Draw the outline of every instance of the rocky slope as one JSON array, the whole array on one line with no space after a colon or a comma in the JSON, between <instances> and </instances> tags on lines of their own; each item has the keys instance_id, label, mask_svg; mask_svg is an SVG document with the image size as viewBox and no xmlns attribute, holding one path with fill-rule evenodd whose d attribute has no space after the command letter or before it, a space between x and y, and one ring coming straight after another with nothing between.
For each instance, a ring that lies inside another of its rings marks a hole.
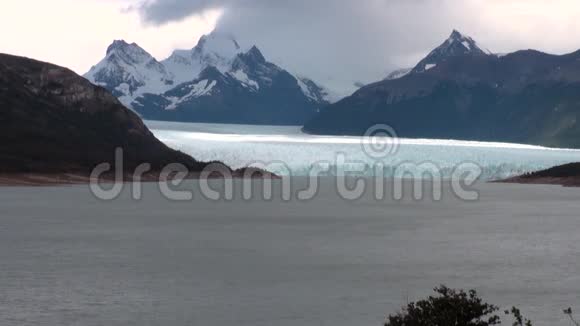
<instances>
[{"instance_id":1,"label":"rocky slope","mask_svg":"<svg viewBox=\"0 0 580 326\"><path fill-rule=\"evenodd\" d=\"M394 128L400 137L453 139L525 143L563 147L580 147L580 78L580 52L560 56L547 54L531 50L521 51L502 56L490 54L478 47L475 41L454 31L448 40L432 52L414 68L412 72L401 78L383 81L366 86L349 97L327 107L304 127L305 132L318 134L363 135L368 128L376 124L387 124Z\"/></svg>"},{"instance_id":2,"label":"rocky slope","mask_svg":"<svg viewBox=\"0 0 580 326\"><path fill-rule=\"evenodd\" d=\"M180 152L172 150L156 139L135 113L125 108L116 98L103 88L95 86L85 79L62 67L25 58L0 54L0 173L88 173L98 164L107 162L114 165L115 149L121 147L124 152L123 169L131 170L142 163L150 163L153 169L157 170L170 163L182 163L193 171L200 171L205 165Z\"/></svg>"},{"instance_id":3,"label":"rocky slope","mask_svg":"<svg viewBox=\"0 0 580 326\"><path fill-rule=\"evenodd\" d=\"M159 62L136 44L129 44L123 41L116 41L109 47L106 57L84 76L89 80L108 89L127 106L133 109L147 119L189 122L211 122L288 125L301 125L314 116L320 108L329 103L330 94L325 88L306 78L298 77L268 61L256 46L244 50L233 37L215 32L202 38L192 50L177 50L166 60Z\"/></svg>"}]
</instances>

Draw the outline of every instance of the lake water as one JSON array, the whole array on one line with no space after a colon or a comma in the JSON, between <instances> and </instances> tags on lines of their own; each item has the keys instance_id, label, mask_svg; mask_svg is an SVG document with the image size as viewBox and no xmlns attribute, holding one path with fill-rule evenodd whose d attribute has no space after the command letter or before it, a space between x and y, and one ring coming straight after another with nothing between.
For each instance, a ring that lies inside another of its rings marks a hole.
<instances>
[{"instance_id":1,"label":"lake water","mask_svg":"<svg viewBox=\"0 0 580 326\"><path fill-rule=\"evenodd\" d=\"M393 312L409 301L429 294L431 288L443 283L453 287L476 288L485 299L503 306L518 305L538 325L569 325L561 311L570 306L580 307L580 203L578 190L558 187L485 184L478 185L481 197L478 201L466 202L446 194L442 201L387 200L377 201L368 196L354 202L339 199L329 179L325 179L316 198L307 202L272 200L230 201L212 202L196 193L192 202L172 202L162 198L154 184L146 184L142 201L133 201L126 192L116 201L106 202L95 199L86 186L47 188L0 188L0 325L69 325L98 326L154 325L175 326L197 325L282 326L380 326L386 313ZM184 187L198 188L198 181L189 181Z\"/></svg>"},{"instance_id":2,"label":"lake water","mask_svg":"<svg viewBox=\"0 0 580 326\"><path fill-rule=\"evenodd\" d=\"M382 137L372 138L379 141L377 147L365 145L361 137L330 137L306 135L300 132L300 127L281 127L157 122L146 122L156 136L170 146L181 150L203 161L222 161L233 167L238 168L256 164L280 175L305 176L320 169L320 163L329 164L332 168L329 174L343 174L335 167L357 168L362 165L367 165L366 169L357 173L369 176L376 175L376 166L381 163L385 167L379 171L386 177L399 176L397 167L407 164L404 170L413 173L427 169L436 170L443 178L448 178L462 165L475 163L481 170L482 179L487 180L501 179L562 164L580 161L580 151L513 144L457 141L449 140L401 139L395 141ZM384 141L385 152L376 151L381 148L380 141ZM343 155L344 161L339 161L338 155ZM408 167L409 162L419 167Z\"/></svg>"},{"instance_id":3,"label":"lake water","mask_svg":"<svg viewBox=\"0 0 580 326\"><path fill-rule=\"evenodd\" d=\"M538 325L569 325L561 309L580 305L580 191L552 186L528 186L478 183L479 200L460 201L445 184L442 200L417 200L408 195L398 202L388 193L385 200L376 200L371 190L355 202L340 198L332 177L324 177L313 200L282 200L276 193L272 200L240 198L242 181L235 181L236 192L233 201L211 201L201 196L199 181L189 180L180 188L193 190L193 200L184 202L168 201L154 184L145 184L141 201L131 199L129 188L115 201L102 201L93 197L87 186L29 188L25 187L0 188L0 325L165 326L207 325L272 326L380 326L386 316L408 302L430 294L430 289L442 283L458 288L476 288L484 298L503 307L517 305ZM326 137L303 135L296 127L266 127L160 123L148 122L155 134L172 147L178 148L202 160L221 160L237 168L260 161L282 161L290 170L272 170L290 176L295 190L307 185L304 177L319 160L333 161L340 152L350 160L372 165L430 161L447 174L460 162L474 162L481 166L486 180L580 160L579 151L506 144L401 139L397 144L397 150L378 158L366 152L359 137ZM274 189L280 189L282 180L274 180Z\"/></svg>"}]
</instances>

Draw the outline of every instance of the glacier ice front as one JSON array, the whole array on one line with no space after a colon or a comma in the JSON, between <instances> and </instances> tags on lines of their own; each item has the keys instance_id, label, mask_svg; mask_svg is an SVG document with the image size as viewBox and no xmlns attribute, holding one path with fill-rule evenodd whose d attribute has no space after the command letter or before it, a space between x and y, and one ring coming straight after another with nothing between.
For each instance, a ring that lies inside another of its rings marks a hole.
<instances>
[{"instance_id":1,"label":"glacier ice front","mask_svg":"<svg viewBox=\"0 0 580 326\"><path fill-rule=\"evenodd\" d=\"M380 173L386 177L398 176L395 167L403 165L407 167L422 167L426 164L437 167L442 177L447 178L462 164L475 164L481 168L483 180L499 179L573 162L580 162L580 150L558 149L516 144L476 142L447 140L403 139L398 140L396 152L380 157L370 155L364 147L362 137L317 136L307 135L300 132L300 127L280 127L157 122L148 121L147 124L155 135L169 146L182 151L202 161L221 161L235 168L266 165L269 170L280 175L307 176L313 171L321 169L321 162L331 164L331 174L339 174L344 170L360 170L357 174L377 175L377 170L371 167L385 166ZM367 165L366 170L359 165ZM412 174L416 171L407 171Z\"/></svg>"}]
</instances>

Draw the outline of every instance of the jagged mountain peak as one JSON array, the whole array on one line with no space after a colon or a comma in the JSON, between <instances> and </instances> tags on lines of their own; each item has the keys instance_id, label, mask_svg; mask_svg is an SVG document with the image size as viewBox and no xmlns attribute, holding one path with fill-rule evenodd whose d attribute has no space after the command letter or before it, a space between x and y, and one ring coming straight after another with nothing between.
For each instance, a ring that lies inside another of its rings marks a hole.
<instances>
[{"instance_id":1,"label":"jagged mountain peak","mask_svg":"<svg viewBox=\"0 0 580 326\"><path fill-rule=\"evenodd\" d=\"M145 92L151 92L160 89L166 89L173 85L173 75L159 62L149 53L135 43L129 43L123 40L115 40L107 49L107 53L104 59L90 69L91 70L83 76L92 82L108 89L124 104L129 108L133 99Z\"/></svg>"},{"instance_id":2,"label":"jagged mountain peak","mask_svg":"<svg viewBox=\"0 0 580 326\"><path fill-rule=\"evenodd\" d=\"M454 29L448 38L440 46L436 48L413 69L413 72L417 73L424 72L434 67L438 64L450 57L465 55L490 55L490 52L481 48L474 39Z\"/></svg>"},{"instance_id":3,"label":"jagged mountain peak","mask_svg":"<svg viewBox=\"0 0 580 326\"><path fill-rule=\"evenodd\" d=\"M108 54L116 50L123 49L132 46L137 46L137 44L135 43L130 44L124 40L114 40L109 46L107 49L107 54Z\"/></svg>"},{"instance_id":4,"label":"jagged mountain peak","mask_svg":"<svg viewBox=\"0 0 580 326\"><path fill-rule=\"evenodd\" d=\"M239 54L239 58L240 57L247 63L263 64L267 62L261 51L254 45L246 52L242 54Z\"/></svg>"},{"instance_id":5,"label":"jagged mountain peak","mask_svg":"<svg viewBox=\"0 0 580 326\"><path fill-rule=\"evenodd\" d=\"M142 48L136 43L129 43L124 40L115 40L107 49L106 54L107 58L112 57L117 57L125 61L136 62L140 63L151 60L155 60L154 57Z\"/></svg>"},{"instance_id":6,"label":"jagged mountain peak","mask_svg":"<svg viewBox=\"0 0 580 326\"><path fill-rule=\"evenodd\" d=\"M451 35L451 37L463 36L463 34L456 29L453 29Z\"/></svg>"},{"instance_id":7,"label":"jagged mountain peak","mask_svg":"<svg viewBox=\"0 0 580 326\"><path fill-rule=\"evenodd\" d=\"M222 73L220 70L213 66L208 66L199 73L198 79L222 79L224 75Z\"/></svg>"},{"instance_id":8,"label":"jagged mountain peak","mask_svg":"<svg viewBox=\"0 0 580 326\"><path fill-rule=\"evenodd\" d=\"M449 37L446 41L441 47L447 47L447 48L455 46L459 46L457 53L464 54L461 52L466 51L463 53L471 53L488 54L484 50L480 48L474 40L474 39L461 33L458 30L454 29Z\"/></svg>"},{"instance_id":9,"label":"jagged mountain peak","mask_svg":"<svg viewBox=\"0 0 580 326\"><path fill-rule=\"evenodd\" d=\"M454 28L450 36L450 39L457 39L470 38L468 37L464 36L461 32Z\"/></svg>"},{"instance_id":10,"label":"jagged mountain peak","mask_svg":"<svg viewBox=\"0 0 580 326\"><path fill-rule=\"evenodd\" d=\"M266 75L275 74L282 70L281 68L267 61L263 54L261 52L256 46L252 46L247 52L241 53L236 56L235 60L233 60L231 66L231 70L235 72L238 71L243 71L243 72L251 75L255 75L255 77L265 77ZM267 76L266 79L270 79Z\"/></svg>"}]
</instances>

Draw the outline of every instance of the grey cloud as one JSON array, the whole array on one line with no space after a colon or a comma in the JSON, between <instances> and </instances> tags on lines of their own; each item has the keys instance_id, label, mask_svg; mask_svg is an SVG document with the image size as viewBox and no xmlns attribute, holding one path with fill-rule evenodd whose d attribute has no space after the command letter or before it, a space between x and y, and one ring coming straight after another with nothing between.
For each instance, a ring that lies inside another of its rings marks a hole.
<instances>
[{"instance_id":1,"label":"grey cloud","mask_svg":"<svg viewBox=\"0 0 580 326\"><path fill-rule=\"evenodd\" d=\"M162 24L183 19L196 14L201 14L207 10L225 7L230 4L233 0L151 0L144 0L132 9L137 9L142 15L145 22L155 24Z\"/></svg>"}]
</instances>

